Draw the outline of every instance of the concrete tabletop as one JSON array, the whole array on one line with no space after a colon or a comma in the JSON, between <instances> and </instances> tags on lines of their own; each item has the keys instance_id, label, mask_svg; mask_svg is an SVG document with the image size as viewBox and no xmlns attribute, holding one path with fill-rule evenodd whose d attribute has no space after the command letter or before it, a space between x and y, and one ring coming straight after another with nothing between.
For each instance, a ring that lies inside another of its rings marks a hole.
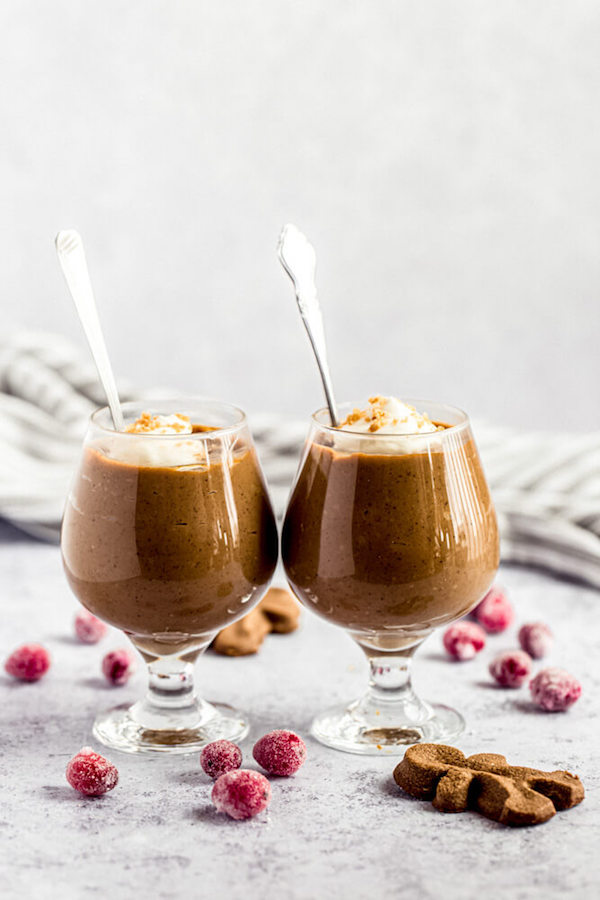
<instances>
[{"instance_id":1,"label":"concrete tabletop","mask_svg":"<svg viewBox=\"0 0 600 900\"><path fill-rule=\"evenodd\" d=\"M531 707L527 689L508 691L492 687L486 668L493 653L516 644L516 628L492 638L477 660L457 665L443 658L440 634L433 635L417 655L414 682L424 697L455 704L467 717L467 731L457 743L464 752L501 752L512 762L544 768L566 768L580 775L588 792L584 803L536 828L508 829L473 813L442 815L428 803L405 797L392 780L393 757L360 758L319 747L307 734L311 715L326 704L353 699L363 688L367 670L360 651L343 632L304 612L300 630L292 635L268 637L259 655L233 660L208 653L198 666L198 679L208 698L235 702L252 718L251 736L242 745L247 766L254 768L250 747L260 735L275 727L289 727L306 737L308 761L294 778L274 780L271 807L252 821L236 822L216 813L210 803L210 782L200 769L197 756L143 758L105 751L118 767L121 781L113 792L100 799L84 799L68 786L63 772L70 757L84 745L92 744L91 723L97 709L138 697L145 686L142 666L125 688L108 688L99 674L100 659L107 650L127 643L116 631L95 646L78 645L72 636L72 619L77 606L63 578L58 548L28 541L5 527L1 528L0 571L5 616L0 641L2 659L20 642L42 641L52 653L53 667L41 682L27 686L0 675L1 758L0 881L4 898L153 897L277 898L281 900L396 897L432 898L589 898L598 892L598 780L594 759L599 737L597 642L598 593L514 567L499 574L516 607L519 622L543 619L554 629L558 640L547 663L567 667L583 681L583 698L566 714L546 714Z\"/></svg>"}]
</instances>

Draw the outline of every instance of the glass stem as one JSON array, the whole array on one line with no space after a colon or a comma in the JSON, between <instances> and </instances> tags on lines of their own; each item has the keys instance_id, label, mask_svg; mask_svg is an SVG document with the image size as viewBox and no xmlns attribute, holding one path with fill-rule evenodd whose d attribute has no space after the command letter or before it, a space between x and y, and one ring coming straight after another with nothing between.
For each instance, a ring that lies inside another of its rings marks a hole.
<instances>
[{"instance_id":1,"label":"glass stem","mask_svg":"<svg viewBox=\"0 0 600 900\"><path fill-rule=\"evenodd\" d=\"M133 705L130 710L131 718L139 725L151 730L162 730L173 728L178 730L197 727L211 712L211 705L197 698L194 682L194 661L200 651L196 650L192 653L187 653L183 656L172 655L153 658L144 653L148 668L148 687L145 697Z\"/></svg>"},{"instance_id":2,"label":"glass stem","mask_svg":"<svg viewBox=\"0 0 600 900\"><path fill-rule=\"evenodd\" d=\"M390 657L386 656L371 656L367 653L370 669L369 686L373 695L379 695L384 703L398 692L404 692L408 690L412 690L411 681L412 657L416 648L412 647Z\"/></svg>"},{"instance_id":3,"label":"glass stem","mask_svg":"<svg viewBox=\"0 0 600 900\"><path fill-rule=\"evenodd\" d=\"M370 671L369 687L366 693L354 706L354 710L376 728L389 728L407 720L415 723L427 721L432 715L431 707L417 696L412 687L411 677L412 657L420 644L416 644L410 647L390 653L383 654L367 647L362 647L369 661Z\"/></svg>"},{"instance_id":4,"label":"glass stem","mask_svg":"<svg viewBox=\"0 0 600 900\"><path fill-rule=\"evenodd\" d=\"M149 681L145 700L147 704L160 708L179 709L195 704L196 696L194 681L194 663L184 661L179 658L170 656L159 658L148 664L148 671Z\"/></svg>"}]
</instances>

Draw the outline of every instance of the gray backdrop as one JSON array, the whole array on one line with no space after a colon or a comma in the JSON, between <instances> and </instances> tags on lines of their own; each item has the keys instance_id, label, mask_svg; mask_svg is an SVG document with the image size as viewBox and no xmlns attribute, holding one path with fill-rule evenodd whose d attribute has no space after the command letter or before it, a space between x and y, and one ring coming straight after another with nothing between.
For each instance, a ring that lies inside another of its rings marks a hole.
<instances>
[{"instance_id":1,"label":"gray backdrop","mask_svg":"<svg viewBox=\"0 0 600 900\"><path fill-rule=\"evenodd\" d=\"M352 3L342 0L211 0L52 0L5 0L0 9L0 123L3 246L0 258L4 328L50 328L83 340L54 256L53 237L58 228L75 227L82 231L115 368L132 380L228 398L252 410L272 409L303 416L322 402L319 384L287 281L276 260L275 245L281 225L291 219L311 237L318 251L320 291L324 305L335 381L340 398L357 399L378 391L453 401L479 416L511 424L584 429L598 424L600 247L600 4L595 0L503 0L366 0Z\"/></svg>"}]
</instances>

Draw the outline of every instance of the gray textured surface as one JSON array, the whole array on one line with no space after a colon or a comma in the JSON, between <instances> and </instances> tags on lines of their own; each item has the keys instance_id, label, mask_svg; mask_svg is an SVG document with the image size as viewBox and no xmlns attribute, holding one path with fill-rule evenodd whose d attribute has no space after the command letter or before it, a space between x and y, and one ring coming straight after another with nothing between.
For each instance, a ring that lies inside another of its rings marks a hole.
<instances>
[{"instance_id":1,"label":"gray textured surface","mask_svg":"<svg viewBox=\"0 0 600 900\"><path fill-rule=\"evenodd\" d=\"M78 227L84 238L116 370L141 385L167 384L178 390L224 397L252 411L268 408L302 418L321 403L319 383L287 282L276 261L275 245L281 224L290 219L309 233L317 248L334 378L339 396L353 400L377 392L437 398L502 423L584 429L593 408L587 386L600 382L598 351L600 260L598 252L600 124L600 5L594 0L379 0L352 4L342 0L223 0L102 0L8 0L0 8L0 148L3 326L46 328L82 338L54 256L52 240L58 228Z\"/></svg>"},{"instance_id":2,"label":"gray textured surface","mask_svg":"<svg viewBox=\"0 0 600 900\"><path fill-rule=\"evenodd\" d=\"M598 777L594 760L598 738L597 593L520 570L504 570L501 580L509 587L521 619L544 618L559 636L550 662L565 666L581 677L585 693L568 715L539 714L529 704L527 691L509 692L491 688L485 667L493 649L514 645L514 631L490 640L487 650L474 662L456 666L441 657L439 636L433 636L417 657L416 680L424 695L455 703L468 717L468 730L458 745L467 752L500 751L514 762L550 768L565 767L581 775L588 793L584 804L534 829L508 830L471 813L444 817L428 805L403 796L392 783L392 759L365 759L335 753L308 741L309 759L294 778L274 780L271 810L250 822L237 823L214 813L209 802L210 786L195 757L153 760L110 754L120 769L120 783L113 793L100 800L81 799L67 784L63 771L70 756L89 741L94 710L136 696L144 685L141 671L125 689L108 689L98 677L98 661L105 650L123 642L116 632L95 648L78 645L69 636L75 604L63 579L57 548L23 542L5 528L0 549L0 575L5 607L0 654L25 640L42 639L53 653L53 667L45 680L35 685L17 685L0 675L1 766L2 772L0 831L3 847L0 872L5 900L26 896L39 898L126 897L177 898L203 896L297 900L410 896L425 900L511 897L515 900L588 899L598 890ZM252 739L273 727L290 727L305 735L311 713L327 702L351 698L361 689L366 673L360 652L343 633L304 613L301 632L268 639L259 656L236 660L207 656L199 665L199 676L214 699L235 700L253 717ZM242 745L249 760L251 739Z\"/></svg>"}]
</instances>

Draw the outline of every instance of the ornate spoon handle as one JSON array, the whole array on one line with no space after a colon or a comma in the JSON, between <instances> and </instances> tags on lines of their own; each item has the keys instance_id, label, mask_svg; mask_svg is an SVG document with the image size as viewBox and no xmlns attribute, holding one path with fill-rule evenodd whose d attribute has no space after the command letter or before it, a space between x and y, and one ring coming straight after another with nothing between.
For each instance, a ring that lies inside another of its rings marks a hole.
<instances>
[{"instance_id":1,"label":"ornate spoon handle","mask_svg":"<svg viewBox=\"0 0 600 900\"><path fill-rule=\"evenodd\" d=\"M293 282L299 310L311 343L321 377L332 424L336 427L339 423L331 378L327 358L326 342L320 305L318 299L315 281L316 255L313 247L304 235L292 224L287 224L282 230L278 245L278 257L285 271Z\"/></svg>"},{"instance_id":2,"label":"ornate spoon handle","mask_svg":"<svg viewBox=\"0 0 600 900\"><path fill-rule=\"evenodd\" d=\"M109 405L115 429L120 432L125 428L115 380L100 323L81 237L77 231L69 230L57 233L55 244L60 264L91 350Z\"/></svg>"}]
</instances>

